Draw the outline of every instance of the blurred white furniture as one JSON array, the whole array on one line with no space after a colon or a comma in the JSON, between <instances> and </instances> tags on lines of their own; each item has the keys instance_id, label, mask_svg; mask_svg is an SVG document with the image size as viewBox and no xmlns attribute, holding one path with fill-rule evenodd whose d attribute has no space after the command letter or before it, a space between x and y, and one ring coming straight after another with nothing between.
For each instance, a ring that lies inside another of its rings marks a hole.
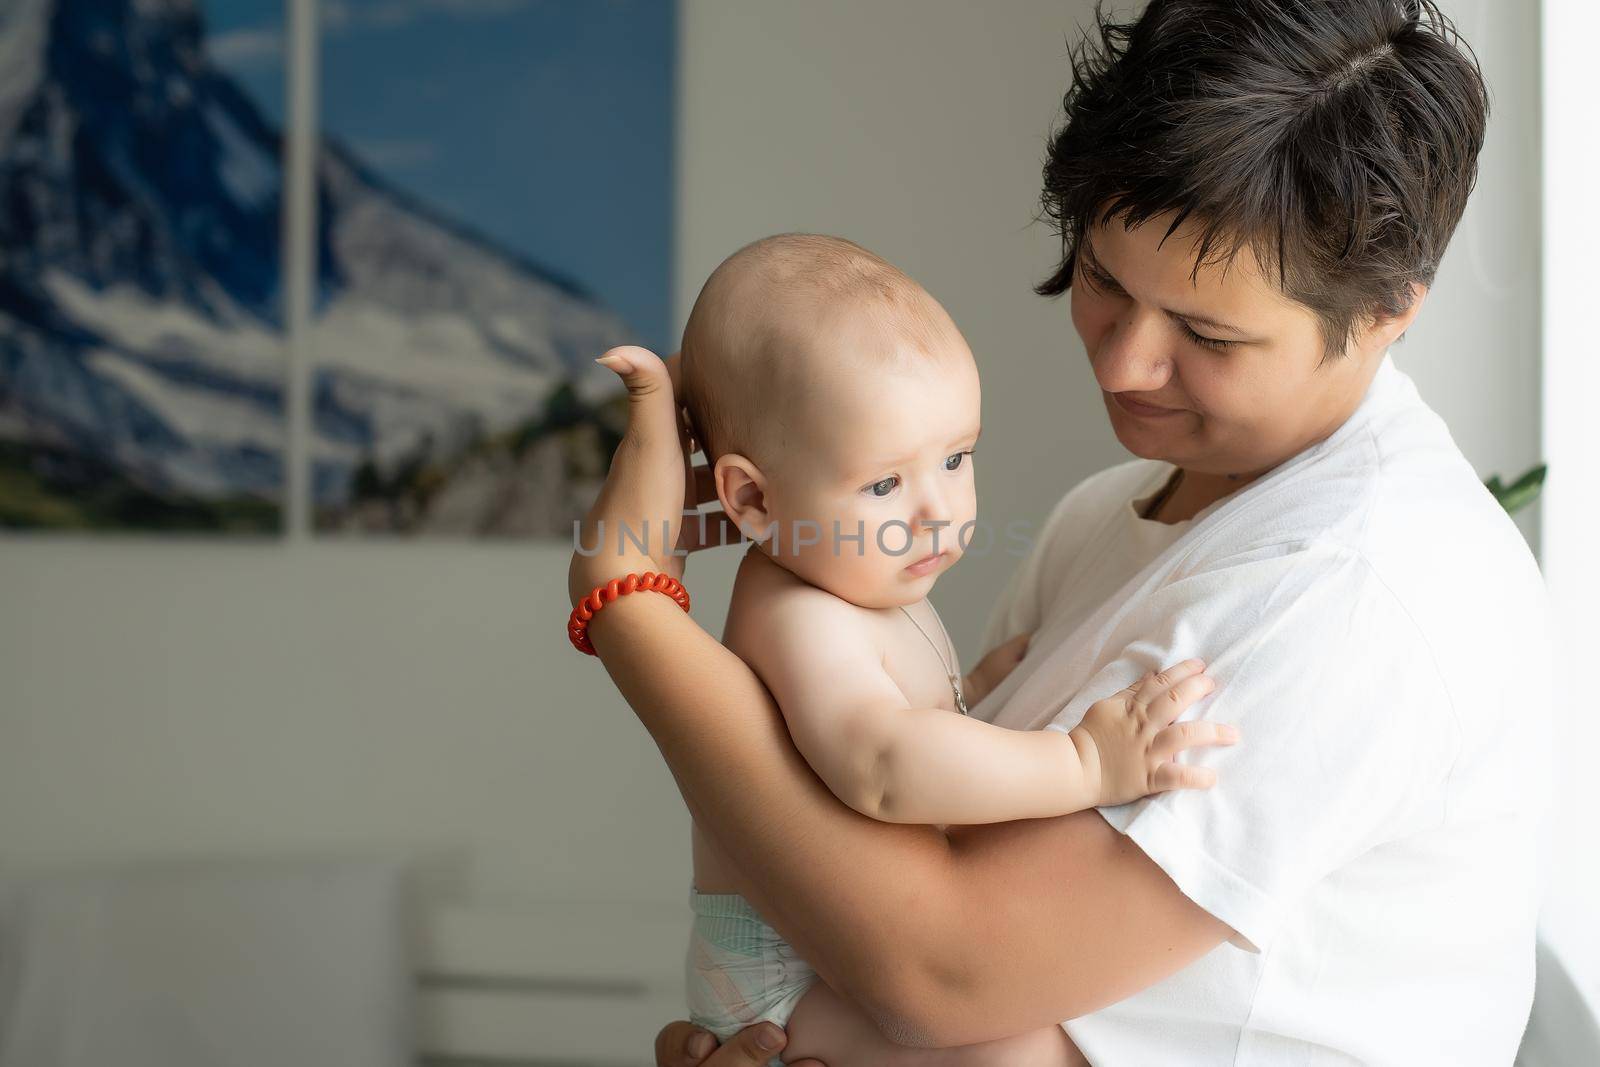
<instances>
[{"instance_id":1,"label":"blurred white furniture","mask_svg":"<svg viewBox=\"0 0 1600 1067\"><path fill-rule=\"evenodd\" d=\"M442 1067L492 1062L497 1067L577 1066L642 1067L653 1063L654 1035L668 1022L686 1016L683 973L690 917L687 905L614 906L590 903L510 909L447 907L430 909L419 948L419 1029L424 1065Z\"/></svg>"},{"instance_id":2,"label":"blurred white furniture","mask_svg":"<svg viewBox=\"0 0 1600 1067\"><path fill-rule=\"evenodd\" d=\"M407 955L403 905L403 866L397 862L343 858L161 861L29 876L0 887L0 1067L394 1067L412 1056L411 963Z\"/></svg>"},{"instance_id":3,"label":"blurred white furniture","mask_svg":"<svg viewBox=\"0 0 1600 1067\"><path fill-rule=\"evenodd\" d=\"M407 882L407 864L398 858L273 857L249 859L188 859L109 864L0 878L0 1067L394 1067L419 1062L430 1067L645 1066L658 1028L684 1014L682 969L689 921L688 906L581 903L509 907L421 906Z\"/></svg>"}]
</instances>

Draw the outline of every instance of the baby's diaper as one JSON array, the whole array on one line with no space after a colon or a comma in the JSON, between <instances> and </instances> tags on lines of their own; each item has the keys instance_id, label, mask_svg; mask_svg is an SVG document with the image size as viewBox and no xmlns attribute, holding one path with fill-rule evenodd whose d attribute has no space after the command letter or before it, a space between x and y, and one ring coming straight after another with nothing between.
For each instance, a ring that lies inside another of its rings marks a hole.
<instances>
[{"instance_id":1,"label":"baby's diaper","mask_svg":"<svg viewBox=\"0 0 1600 1067\"><path fill-rule=\"evenodd\" d=\"M813 969L796 955L791 946L739 894L703 894L691 887L689 900L694 916L686 962L686 974L690 1020L725 1041L746 1027L766 1020L785 1028L796 1004L817 978ZM768 1067L781 1067L781 1060L775 1056Z\"/></svg>"}]
</instances>

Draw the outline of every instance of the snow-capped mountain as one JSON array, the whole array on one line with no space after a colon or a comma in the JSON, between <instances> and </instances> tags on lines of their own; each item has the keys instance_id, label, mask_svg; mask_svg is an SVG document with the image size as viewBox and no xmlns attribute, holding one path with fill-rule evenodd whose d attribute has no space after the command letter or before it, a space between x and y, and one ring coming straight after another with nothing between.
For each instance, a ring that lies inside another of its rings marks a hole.
<instances>
[{"instance_id":1,"label":"snow-capped mountain","mask_svg":"<svg viewBox=\"0 0 1600 1067\"><path fill-rule=\"evenodd\" d=\"M76 497L111 482L122 500L183 500L187 509L157 524L217 525L205 502L250 502L266 526L282 483L284 342L280 260L282 182L280 137L228 75L208 61L195 0L5 0L0 12L0 472L25 464L28 483L69 513ZM319 522L324 527L431 530L459 533L557 533L591 493L608 444L594 408L616 385L591 359L631 335L622 322L568 282L447 221L384 182L334 143L319 152L316 314L308 345L314 356L314 483ZM0 522L75 523L12 514L0 507Z\"/></svg>"}]
</instances>

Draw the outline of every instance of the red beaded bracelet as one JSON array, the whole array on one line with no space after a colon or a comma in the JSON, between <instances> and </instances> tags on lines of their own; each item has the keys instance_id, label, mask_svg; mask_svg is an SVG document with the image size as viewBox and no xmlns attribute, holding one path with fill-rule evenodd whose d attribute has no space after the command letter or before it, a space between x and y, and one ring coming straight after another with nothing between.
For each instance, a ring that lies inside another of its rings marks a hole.
<instances>
[{"instance_id":1,"label":"red beaded bracelet","mask_svg":"<svg viewBox=\"0 0 1600 1067\"><path fill-rule=\"evenodd\" d=\"M681 582L666 573L647 572L631 573L620 579L614 579L597 587L579 601L569 617L567 633L575 649L592 656L596 654L588 635L588 626L595 613L620 596L639 591L656 591L668 595L687 613L690 609L690 596Z\"/></svg>"}]
</instances>

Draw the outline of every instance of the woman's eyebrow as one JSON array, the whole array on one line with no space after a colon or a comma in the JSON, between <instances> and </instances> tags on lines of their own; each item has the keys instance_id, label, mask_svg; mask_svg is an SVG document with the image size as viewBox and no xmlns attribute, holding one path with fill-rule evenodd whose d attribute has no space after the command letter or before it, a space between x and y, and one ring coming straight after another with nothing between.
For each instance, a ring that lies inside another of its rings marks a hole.
<instances>
[{"instance_id":1,"label":"woman's eyebrow","mask_svg":"<svg viewBox=\"0 0 1600 1067\"><path fill-rule=\"evenodd\" d=\"M1216 331L1230 333L1246 338L1250 336L1249 332L1236 326L1198 314L1192 314L1178 309L1162 308L1163 312L1172 318L1207 327ZM1086 269L1095 276L1097 281L1107 282L1119 292L1127 292L1124 288L1096 257L1091 246L1086 240L1079 244L1079 252L1083 255Z\"/></svg>"}]
</instances>

